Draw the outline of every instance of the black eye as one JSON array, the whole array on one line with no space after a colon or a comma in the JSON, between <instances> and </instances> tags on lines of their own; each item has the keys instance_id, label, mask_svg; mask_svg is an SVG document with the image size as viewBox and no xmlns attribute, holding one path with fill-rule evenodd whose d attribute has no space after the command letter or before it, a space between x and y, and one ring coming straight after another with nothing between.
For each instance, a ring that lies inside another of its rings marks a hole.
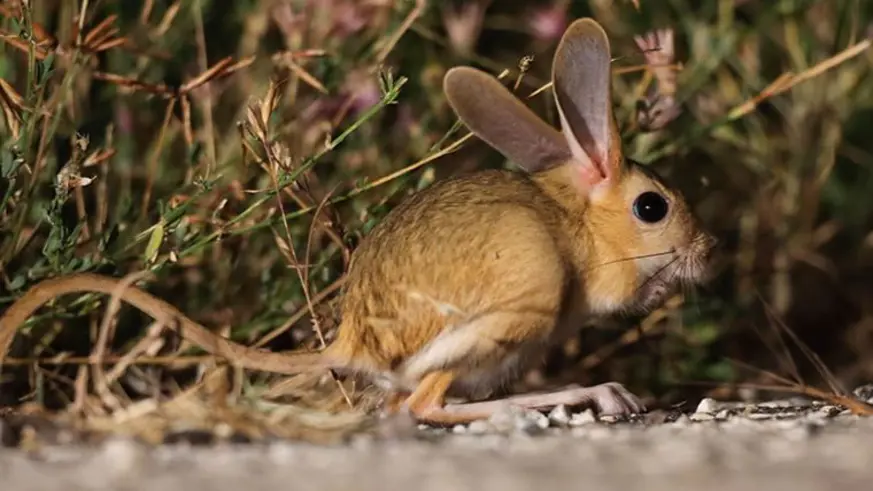
<instances>
[{"instance_id":1,"label":"black eye","mask_svg":"<svg viewBox=\"0 0 873 491\"><path fill-rule=\"evenodd\" d=\"M648 191L639 195L635 200L633 204L633 212L636 217L646 223L656 223L662 220L668 214L668 205L667 201L662 195L655 192Z\"/></svg>"}]
</instances>

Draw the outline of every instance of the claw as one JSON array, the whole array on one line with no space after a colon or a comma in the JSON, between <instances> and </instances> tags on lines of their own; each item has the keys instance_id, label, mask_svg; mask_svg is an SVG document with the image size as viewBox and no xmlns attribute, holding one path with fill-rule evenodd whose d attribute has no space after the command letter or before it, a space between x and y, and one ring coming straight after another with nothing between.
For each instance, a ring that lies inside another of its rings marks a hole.
<instances>
[{"instance_id":1,"label":"claw","mask_svg":"<svg viewBox=\"0 0 873 491\"><path fill-rule=\"evenodd\" d=\"M587 392L590 403L595 406L597 413L604 415L610 415L623 416L631 414L638 414L646 411L646 407L639 398L632 393L621 384L616 382L610 382L591 387L579 389Z\"/></svg>"}]
</instances>

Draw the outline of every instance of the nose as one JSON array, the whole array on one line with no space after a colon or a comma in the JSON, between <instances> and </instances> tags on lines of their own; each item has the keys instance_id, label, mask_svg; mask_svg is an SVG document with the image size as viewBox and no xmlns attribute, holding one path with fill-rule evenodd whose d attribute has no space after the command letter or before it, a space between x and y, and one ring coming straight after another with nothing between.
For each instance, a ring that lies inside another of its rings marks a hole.
<instances>
[{"instance_id":1,"label":"nose","mask_svg":"<svg viewBox=\"0 0 873 491\"><path fill-rule=\"evenodd\" d=\"M719 241L717 237L711 234L705 232L704 237L704 242L707 249L711 249L715 248L718 244Z\"/></svg>"},{"instance_id":2,"label":"nose","mask_svg":"<svg viewBox=\"0 0 873 491\"><path fill-rule=\"evenodd\" d=\"M703 257L707 257L710 256L717 245L719 241L715 236L709 233L701 231L698 231L698 233L692 242L694 251Z\"/></svg>"}]
</instances>

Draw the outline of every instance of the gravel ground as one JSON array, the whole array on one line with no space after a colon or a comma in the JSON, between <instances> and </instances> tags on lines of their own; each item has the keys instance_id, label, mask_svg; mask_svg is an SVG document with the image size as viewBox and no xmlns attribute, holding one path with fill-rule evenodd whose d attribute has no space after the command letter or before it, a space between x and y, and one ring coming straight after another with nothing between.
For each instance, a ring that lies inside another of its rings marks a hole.
<instances>
[{"instance_id":1,"label":"gravel ground","mask_svg":"<svg viewBox=\"0 0 873 491\"><path fill-rule=\"evenodd\" d=\"M183 444L149 447L124 439L110 439L92 447L51 446L32 453L13 449L0 450L2 490L204 490L217 491L269 489L370 490L396 489L511 491L547 486L551 489L646 490L706 489L710 491L761 489L817 490L835 486L870 488L873 482L873 418L854 416L841 408L821 404L775 403L756 406L718 404L705 399L694 414L648 423L595 421L590 413L571 414L560 407L549 415L508 412L486 423L448 429L420 428L404 436L393 438L361 437L343 445L323 446L287 442L235 445L192 446Z\"/></svg>"}]
</instances>

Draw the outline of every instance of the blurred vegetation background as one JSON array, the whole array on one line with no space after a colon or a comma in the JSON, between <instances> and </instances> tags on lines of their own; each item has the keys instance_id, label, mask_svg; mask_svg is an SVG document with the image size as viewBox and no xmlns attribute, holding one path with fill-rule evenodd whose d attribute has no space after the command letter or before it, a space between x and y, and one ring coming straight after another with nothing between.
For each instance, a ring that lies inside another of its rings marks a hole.
<instances>
[{"instance_id":1,"label":"blurred vegetation background","mask_svg":"<svg viewBox=\"0 0 873 491\"><path fill-rule=\"evenodd\" d=\"M552 52L565 26L576 17L592 16L604 25L612 40L616 108L629 156L654 167L686 193L705 223L720 239L718 272L712 282L643 318L621 318L582 332L521 385L619 380L636 393L672 403L707 394L731 396L741 382L773 383L758 368L823 386L828 382L793 337L803 341L847 388L873 379L873 139L873 89L869 43L873 4L859 0L549 0L506 2L483 0L358 0L118 1L6 0L1 9L0 101L3 111L0 157L0 310L40 280L83 270L116 276L149 271L138 284L204 324L239 341L279 350L319 345L319 330L329 339L336 321L332 300L357 240L404 197L450 174L510 164L476 139L465 139L441 91L442 75L452 66L468 63L500 76L547 119L557 123L547 89L531 96L547 82ZM133 358L177 357L197 350L153 329L147 316L123 307L115 323L102 327L106 296L71 295L41 310L18 335L3 375L2 405L29 401L57 408L79 401L94 369L77 358L98 353L107 363L131 352ZM127 359L121 373L112 373L112 391L133 399L172 391L170 380L195 380L203 373L180 363L137 364Z\"/></svg>"}]
</instances>

